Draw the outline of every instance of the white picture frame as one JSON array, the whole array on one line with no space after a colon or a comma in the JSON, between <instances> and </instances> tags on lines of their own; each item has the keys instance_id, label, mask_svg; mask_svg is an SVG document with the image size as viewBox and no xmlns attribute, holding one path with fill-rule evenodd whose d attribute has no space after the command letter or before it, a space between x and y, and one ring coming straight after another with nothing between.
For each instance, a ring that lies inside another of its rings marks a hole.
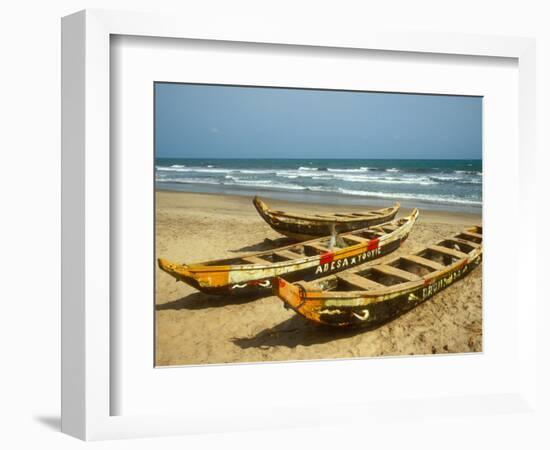
<instances>
[{"instance_id":1,"label":"white picture frame","mask_svg":"<svg viewBox=\"0 0 550 450\"><path fill-rule=\"evenodd\" d=\"M112 395L117 386L112 383L111 372L112 358L110 337L116 324L111 321L110 298L112 290L110 277L111 237L110 187L115 176L110 169L110 39L111 35L196 39L212 41L296 45L304 48L363 49L385 51L512 58L518 61L519 87L519 157L518 212L525 221L536 222L535 193L528 177L535 166L535 45L533 39L432 33L424 34L377 30L354 30L336 35L325 32L317 34L304 30L280 30L268 24L254 23L236 29L227 23L196 23L190 17L92 10L80 12L64 18L62 24L62 108L62 172L62 430L71 435L88 440L128 437L139 437L217 431L248 430L291 425L311 425L328 418L336 423L382 414L394 420L390 402L332 404L329 413L316 405L291 406L277 405L276 413L232 411L232 405L220 407L220 414L166 414L112 415ZM520 413L535 410L536 388L536 309L536 290L533 283L521 283L527 287L517 314L519 366L517 383L511 391L488 395L478 394L463 398L409 399L405 407L410 414L436 407L443 414L492 414L507 409ZM517 260L536 261L536 240L532 238L517 249ZM529 279L528 269L518 264L516 283ZM278 372L284 375L285 366L281 365ZM225 415L232 415L231 420L223 420Z\"/></svg>"}]
</instances>

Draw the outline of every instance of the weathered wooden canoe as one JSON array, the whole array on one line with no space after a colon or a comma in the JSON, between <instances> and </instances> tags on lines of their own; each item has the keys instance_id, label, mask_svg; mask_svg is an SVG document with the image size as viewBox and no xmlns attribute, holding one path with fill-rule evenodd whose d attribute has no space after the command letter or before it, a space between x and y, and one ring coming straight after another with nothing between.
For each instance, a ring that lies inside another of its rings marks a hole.
<instances>
[{"instance_id":1,"label":"weathered wooden canoe","mask_svg":"<svg viewBox=\"0 0 550 450\"><path fill-rule=\"evenodd\" d=\"M333 237L329 236L276 249L229 259L211 261L187 265L168 262L162 258L158 260L159 267L165 272L205 293L216 294L240 293L272 288L272 278L283 275L290 280L311 280L361 264L387 254L397 249L408 236L418 216L416 208L409 216L368 229L357 230Z\"/></svg>"},{"instance_id":2,"label":"weathered wooden canoe","mask_svg":"<svg viewBox=\"0 0 550 450\"><path fill-rule=\"evenodd\" d=\"M365 228L384 223L393 220L401 206L397 202L394 206L378 210L350 213L299 214L291 213L270 209L266 203L256 196L253 201L255 207L262 218L276 231L282 234L299 241L309 240L318 237Z\"/></svg>"},{"instance_id":3,"label":"weathered wooden canoe","mask_svg":"<svg viewBox=\"0 0 550 450\"><path fill-rule=\"evenodd\" d=\"M281 278L274 280L274 293L280 297L285 304L304 317L318 323L342 327L372 325L383 323L423 302L463 277L480 264L482 259L482 228L476 226L410 255L397 257L383 264L347 270L335 275L325 277L309 283L305 282L291 283Z\"/></svg>"}]
</instances>

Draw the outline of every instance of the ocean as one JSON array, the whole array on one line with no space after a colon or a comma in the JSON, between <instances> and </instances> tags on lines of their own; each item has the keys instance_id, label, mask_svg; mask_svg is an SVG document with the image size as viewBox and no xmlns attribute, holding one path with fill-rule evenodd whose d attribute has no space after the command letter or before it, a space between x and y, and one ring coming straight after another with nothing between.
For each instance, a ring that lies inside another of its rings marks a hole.
<instances>
[{"instance_id":1,"label":"ocean","mask_svg":"<svg viewBox=\"0 0 550 450\"><path fill-rule=\"evenodd\" d=\"M445 160L317 159L179 159L157 158L155 175L156 189L192 192L221 193L241 195L260 195L266 197L305 202L378 205L389 205L398 200L404 207L417 207L427 209L481 213L482 199L482 160Z\"/></svg>"}]
</instances>

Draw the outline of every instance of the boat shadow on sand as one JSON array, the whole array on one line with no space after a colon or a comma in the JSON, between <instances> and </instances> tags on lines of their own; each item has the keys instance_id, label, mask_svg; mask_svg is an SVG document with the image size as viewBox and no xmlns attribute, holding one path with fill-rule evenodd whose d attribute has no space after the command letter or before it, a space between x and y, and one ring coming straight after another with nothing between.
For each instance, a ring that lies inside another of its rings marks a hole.
<instances>
[{"instance_id":1,"label":"boat shadow on sand","mask_svg":"<svg viewBox=\"0 0 550 450\"><path fill-rule=\"evenodd\" d=\"M315 324L297 315L286 320L271 328L263 330L253 336L249 337L233 338L232 342L242 349L255 348L265 348L282 346L290 348L293 348L299 345L306 346L325 343L348 338L367 332L372 331L382 326L388 322L374 324L367 327L347 328L345 329Z\"/></svg>"},{"instance_id":2,"label":"boat shadow on sand","mask_svg":"<svg viewBox=\"0 0 550 450\"><path fill-rule=\"evenodd\" d=\"M256 293L236 295L218 296L213 296L199 292L195 292L179 299L156 305L155 308L157 311L172 310L197 310L222 307L232 305L238 305L247 303L271 295L269 292L265 293L260 292Z\"/></svg>"}]
</instances>

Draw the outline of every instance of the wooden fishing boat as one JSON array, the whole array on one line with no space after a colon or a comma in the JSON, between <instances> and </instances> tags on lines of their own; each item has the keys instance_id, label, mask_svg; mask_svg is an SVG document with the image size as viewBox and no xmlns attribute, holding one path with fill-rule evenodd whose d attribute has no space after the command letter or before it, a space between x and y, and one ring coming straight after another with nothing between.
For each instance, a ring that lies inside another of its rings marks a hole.
<instances>
[{"instance_id":1,"label":"wooden fishing boat","mask_svg":"<svg viewBox=\"0 0 550 450\"><path fill-rule=\"evenodd\" d=\"M174 263L162 259L158 260L159 267L177 280L181 280L203 292L211 294L224 294L248 292L272 288L272 278L283 275L290 280L311 280L367 262L396 250L408 236L418 216L416 208L408 217L399 219L368 229L357 230L336 236L328 236L271 250L228 259L217 260L186 265Z\"/></svg>"},{"instance_id":2,"label":"wooden fishing boat","mask_svg":"<svg viewBox=\"0 0 550 450\"><path fill-rule=\"evenodd\" d=\"M256 196L253 200L254 205L262 218L276 231L293 239L300 241L308 240L336 233L337 234L349 231L366 228L393 220L397 213L400 206L398 202L392 207L377 210L361 212L343 213L301 214L291 213L270 209L266 203Z\"/></svg>"},{"instance_id":3,"label":"wooden fishing boat","mask_svg":"<svg viewBox=\"0 0 550 450\"><path fill-rule=\"evenodd\" d=\"M305 282L291 283L281 277L274 280L274 291L287 306L306 318L318 323L342 327L372 325L383 323L423 302L465 276L482 262L482 227L475 226L410 255L396 257L383 264L347 270L335 275L324 277L313 282Z\"/></svg>"}]
</instances>

